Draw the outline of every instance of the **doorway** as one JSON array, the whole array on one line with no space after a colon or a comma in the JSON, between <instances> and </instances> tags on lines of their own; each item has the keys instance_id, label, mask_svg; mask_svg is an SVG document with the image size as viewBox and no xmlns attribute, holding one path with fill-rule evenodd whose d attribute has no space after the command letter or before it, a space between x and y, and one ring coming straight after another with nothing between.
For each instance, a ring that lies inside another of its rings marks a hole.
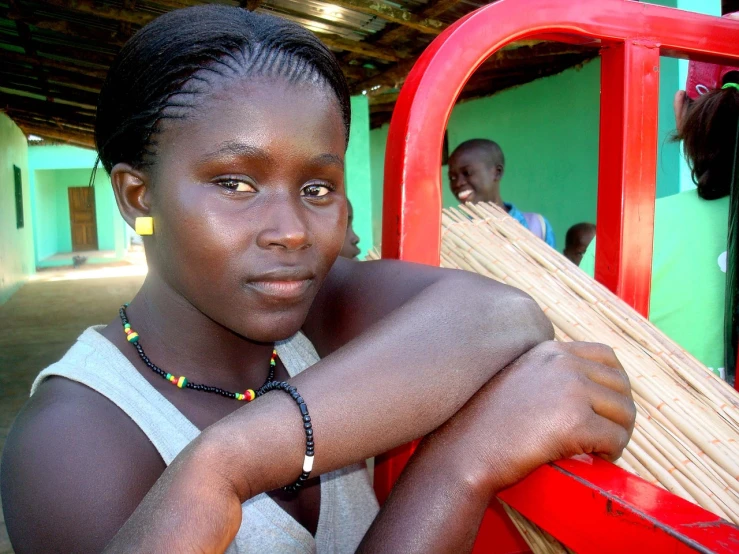
<instances>
[{"instance_id":1,"label":"doorway","mask_svg":"<svg viewBox=\"0 0 739 554\"><path fill-rule=\"evenodd\" d=\"M98 245L95 206L94 187L70 187L68 190L72 244L73 252L97 250Z\"/></svg>"}]
</instances>

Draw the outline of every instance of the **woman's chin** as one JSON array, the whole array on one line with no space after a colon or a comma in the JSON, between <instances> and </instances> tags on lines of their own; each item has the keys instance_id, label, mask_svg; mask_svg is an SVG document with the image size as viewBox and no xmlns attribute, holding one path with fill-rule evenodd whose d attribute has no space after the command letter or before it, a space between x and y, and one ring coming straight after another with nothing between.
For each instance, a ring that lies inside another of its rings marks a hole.
<instances>
[{"instance_id":1,"label":"woman's chin","mask_svg":"<svg viewBox=\"0 0 739 554\"><path fill-rule=\"evenodd\" d=\"M287 339L291 337L301 330L307 316L307 311L291 310L288 313L261 315L256 318L251 318L247 321L244 329L235 331L253 341L267 343L271 343Z\"/></svg>"}]
</instances>

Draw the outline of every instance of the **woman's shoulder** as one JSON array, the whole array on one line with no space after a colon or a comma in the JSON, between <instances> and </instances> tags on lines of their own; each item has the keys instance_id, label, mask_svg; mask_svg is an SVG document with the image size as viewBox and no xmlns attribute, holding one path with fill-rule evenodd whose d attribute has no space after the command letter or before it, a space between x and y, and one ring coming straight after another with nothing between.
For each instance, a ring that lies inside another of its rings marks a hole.
<instances>
[{"instance_id":1,"label":"woman's shoulder","mask_svg":"<svg viewBox=\"0 0 739 554\"><path fill-rule=\"evenodd\" d=\"M16 552L55 551L100 551L134 510L166 467L157 451L139 427L111 401L85 385L59 376L51 376L38 384L34 393L19 414L9 434L4 448L0 476L6 524Z\"/></svg>"}]
</instances>

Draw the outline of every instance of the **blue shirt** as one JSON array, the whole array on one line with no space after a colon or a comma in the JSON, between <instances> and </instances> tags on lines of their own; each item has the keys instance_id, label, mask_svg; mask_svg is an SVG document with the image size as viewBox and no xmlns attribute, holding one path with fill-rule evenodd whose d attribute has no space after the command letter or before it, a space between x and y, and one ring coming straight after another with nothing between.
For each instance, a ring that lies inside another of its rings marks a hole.
<instances>
[{"instance_id":1,"label":"blue shirt","mask_svg":"<svg viewBox=\"0 0 739 554\"><path fill-rule=\"evenodd\" d=\"M506 209L509 215L515 219L529 230L529 226L524 214L512 204L508 203L504 203ZM547 244L553 248L556 248L555 243L555 238L551 224L542 216L541 216L545 233L544 239Z\"/></svg>"}]
</instances>

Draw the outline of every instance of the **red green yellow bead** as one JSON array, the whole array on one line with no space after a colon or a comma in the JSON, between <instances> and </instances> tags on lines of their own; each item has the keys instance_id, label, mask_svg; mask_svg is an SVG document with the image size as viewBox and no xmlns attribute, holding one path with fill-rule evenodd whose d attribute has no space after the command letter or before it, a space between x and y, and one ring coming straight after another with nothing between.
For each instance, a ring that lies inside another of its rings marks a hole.
<instances>
[{"instance_id":1,"label":"red green yellow bead","mask_svg":"<svg viewBox=\"0 0 739 554\"><path fill-rule=\"evenodd\" d=\"M151 363L145 355L142 347L138 344L139 340L139 335L132 329L130 324L127 320L125 308L129 307L127 302L120 311L120 316L123 324L123 328L127 341L136 345L139 355L154 371L179 388L185 388L189 385L196 390L200 390L217 393L227 397L242 401L251 402L257 397L257 393L252 389L248 389L242 393L225 391L216 387L209 387L202 385L191 385L185 376L178 377L170 373L166 373L156 366ZM266 387L269 382L273 380L278 356L277 350L273 348L270 360L270 369L266 380L262 387Z\"/></svg>"}]
</instances>

